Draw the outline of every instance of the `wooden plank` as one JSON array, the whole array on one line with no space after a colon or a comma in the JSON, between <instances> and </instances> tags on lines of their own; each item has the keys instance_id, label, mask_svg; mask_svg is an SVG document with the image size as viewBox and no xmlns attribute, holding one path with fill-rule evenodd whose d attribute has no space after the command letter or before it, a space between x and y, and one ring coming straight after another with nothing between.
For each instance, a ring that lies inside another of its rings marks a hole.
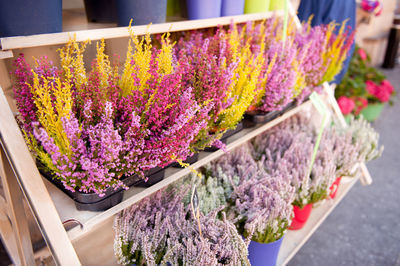
<instances>
[{"instance_id":1,"label":"wooden plank","mask_svg":"<svg viewBox=\"0 0 400 266\"><path fill-rule=\"evenodd\" d=\"M93 40L118 38L130 36L129 35L128 27L114 27L116 28L98 29L88 30L67 32L35 35L0 38L0 46L2 50L9 50L23 48L42 46L65 44L69 39L75 35L77 41ZM168 23L154 24L149 26L145 25L132 27L133 32L137 35L143 35L147 33L154 34L168 32L173 32L190 30L213 27L220 25L228 25L232 23L241 23L249 21L254 21L261 20L272 17L274 15L282 15L282 11L278 11L274 12L269 12L222 17L198 20L191 20Z\"/></svg>"},{"instance_id":2,"label":"wooden plank","mask_svg":"<svg viewBox=\"0 0 400 266\"><path fill-rule=\"evenodd\" d=\"M9 217L11 221L11 225L17 250L21 265L33 265L34 263L32 244L30 237L29 229L26 216L24 210L23 201L23 196L16 178L5 154L4 150L0 147L0 175L8 208ZM12 245L12 241L11 243L8 245Z\"/></svg>"},{"instance_id":3,"label":"wooden plank","mask_svg":"<svg viewBox=\"0 0 400 266\"><path fill-rule=\"evenodd\" d=\"M12 58L13 56L13 52L10 50L6 50L4 51L0 51L0 59Z\"/></svg>"},{"instance_id":4,"label":"wooden plank","mask_svg":"<svg viewBox=\"0 0 400 266\"><path fill-rule=\"evenodd\" d=\"M88 216L86 221L79 220L83 224L83 228L75 227L68 232L69 237L73 241L84 237L96 224L101 223L128 207L138 202L144 198L169 185L190 173L190 169L184 168L186 169L172 170L174 173L158 183L146 189L141 189L133 188L124 193L130 195L117 205L103 212L97 213L93 212ZM289 111L272 121L268 123L255 128L246 129L231 137L228 141L227 150L232 150L237 147L265 131L271 128L297 113L311 107L311 102L308 101L297 107ZM219 150L211 153L202 152L198 161L191 166L196 169L218 158L224 154L223 150ZM66 202L59 204L59 206L63 206Z\"/></svg>"},{"instance_id":5,"label":"wooden plank","mask_svg":"<svg viewBox=\"0 0 400 266\"><path fill-rule=\"evenodd\" d=\"M352 178L350 182L347 183L343 182L340 185L335 199L331 200L327 200L321 205L313 209L311 213L310 217L305 225L302 229L294 231L288 231L284 237L280 251L278 256L277 265L282 266L286 265L294 256L324 221L327 217L336 207L358 180L358 178Z\"/></svg>"},{"instance_id":6,"label":"wooden plank","mask_svg":"<svg viewBox=\"0 0 400 266\"><path fill-rule=\"evenodd\" d=\"M18 249L13 230L11 223L9 219L7 207L7 203L3 197L0 197L0 231L1 239L6 250L12 261L15 265L21 265L20 257L19 257L18 253Z\"/></svg>"},{"instance_id":7,"label":"wooden plank","mask_svg":"<svg viewBox=\"0 0 400 266\"><path fill-rule=\"evenodd\" d=\"M26 145L19 128L8 105L5 95L0 86L0 130L1 144L7 158L2 158L9 161L11 169L8 170L13 172L17 178L20 186L37 221L42 233L58 264L67 265L81 265L61 222L53 202L52 201L37 169L34 161ZM15 190L9 191L11 197ZM19 237L24 237L21 233Z\"/></svg>"}]
</instances>

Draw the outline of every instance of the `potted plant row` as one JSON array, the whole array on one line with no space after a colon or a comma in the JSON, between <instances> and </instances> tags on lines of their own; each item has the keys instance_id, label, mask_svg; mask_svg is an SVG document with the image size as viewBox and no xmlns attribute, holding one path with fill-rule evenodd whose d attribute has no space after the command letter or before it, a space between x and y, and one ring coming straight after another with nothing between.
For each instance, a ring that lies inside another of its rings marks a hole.
<instances>
[{"instance_id":1,"label":"potted plant row","mask_svg":"<svg viewBox=\"0 0 400 266\"><path fill-rule=\"evenodd\" d=\"M83 208L103 210L110 207L122 198L105 203L105 197L112 191L118 192L142 180L148 181L147 177L174 162L182 163L197 152L211 146L225 148L220 138L239 130L244 113L255 106L261 110L281 109L295 97L309 91L301 80L312 79L312 70L302 67L303 78L292 84L278 82L270 75L272 70L283 74L288 65L276 64L278 51L286 54L279 40L279 29L274 29L276 42L269 41L268 46L276 56L270 57L264 43L266 28L280 23L279 19L272 19L260 24L249 23L244 26L233 25L227 30L220 28L214 33L195 32L183 37L174 45L168 35L158 36L152 41L149 35L139 38L132 33L124 63L120 64L117 58L110 58L105 53L104 40L96 44L96 57L88 69L83 60L87 42L79 43L72 40L59 51L60 68L44 57L35 60L33 68L28 64L22 54L16 61L14 93L20 116L21 125L30 149L46 171L46 176L52 175L68 193L96 193L98 198L90 202L78 202L78 208ZM157 176L143 185L150 185L162 178L162 172L158 171ZM339 63L346 51L342 46L341 54L333 62ZM300 53L293 50L291 54L279 56L284 58ZM310 45L304 41L297 49ZM293 69L300 71L298 62ZM340 38L345 38L339 34L333 44ZM331 77L336 70L329 70ZM323 50L332 50L331 45Z\"/></svg>"}]
</instances>

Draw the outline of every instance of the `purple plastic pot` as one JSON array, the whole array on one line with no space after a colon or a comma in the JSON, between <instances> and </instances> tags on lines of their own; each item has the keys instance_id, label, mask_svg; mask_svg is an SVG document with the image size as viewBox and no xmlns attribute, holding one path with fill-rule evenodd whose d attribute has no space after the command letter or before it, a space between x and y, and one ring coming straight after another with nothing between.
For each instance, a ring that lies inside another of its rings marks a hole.
<instances>
[{"instance_id":1,"label":"purple plastic pot","mask_svg":"<svg viewBox=\"0 0 400 266\"><path fill-rule=\"evenodd\" d=\"M221 1L223 0L187 0L187 2L188 16L190 20L201 19L220 17L221 11Z\"/></svg>"},{"instance_id":2,"label":"purple plastic pot","mask_svg":"<svg viewBox=\"0 0 400 266\"><path fill-rule=\"evenodd\" d=\"M222 0L221 12L221 16L230 16L239 15L243 14L244 10L244 6L245 0Z\"/></svg>"},{"instance_id":3,"label":"purple plastic pot","mask_svg":"<svg viewBox=\"0 0 400 266\"><path fill-rule=\"evenodd\" d=\"M283 237L278 240L274 242L264 244L253 241L251 241L249 246L248 249L249 253L248 257L251 265L254 266L275 266L280 248L283 238Z\"/></svg>"}]
</instances>

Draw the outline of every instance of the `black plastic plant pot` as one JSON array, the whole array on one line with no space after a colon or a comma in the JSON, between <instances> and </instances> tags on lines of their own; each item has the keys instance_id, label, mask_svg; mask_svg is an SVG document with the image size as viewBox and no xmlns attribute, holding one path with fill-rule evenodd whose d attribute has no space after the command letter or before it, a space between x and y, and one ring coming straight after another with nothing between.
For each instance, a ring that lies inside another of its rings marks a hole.
<instances>
[{"instance_id":1,"label":"black plastic plant pot","mask_svg":"<svg viewBox=\"0 0 400 266\"><path fill-rule=\"evenodd\" d=\"M182 162L185 163L192 164L198 161L199 155L198 153L194 153L192 156L185 158L187 159ZM170 165L173 167L178 168L182 168L182 167L179 163L175 162Z\"/></svg>"},{"instance_id":2,"label":"black plastic plant pot","mask_svg":"<svg viewBox=\"0 0 400 266\"><path fill-rule=\"evenodd\" d=\"M21 36L46 33L62 32L62 0L36 0L32 1L20 0L14 0L12 1L2 1L0 5L0 37Z\"/></svg>"},{"instance_id":3,"label":"black plastic plant pot","mask_svg":"<svg viewBox=\"0 0 400 266\"><path fill-rule=\"evenodd\" d=\"M219 150L219 148L214 146L210 146L212 147L206 147L204 150L204 151L209 152L214 152L218 150ZM227 139L225 138L226 139L222 139L222 136L220 140L220 141L225 144L227 143Z\"/></svg>"},{"instance_id":4,"label":"black plastic plant pot","mask_svg":"<svg viewBox=\"0 0 400 266\"><path fill-rule=\"evenodd\" d=\"M41 174L69 197L73 200L78 210L95 211L103 211L108 209L116 205L122 201L123 195L123 189L121 188L115 189L111 187L106 190L104 196L102 197L93 192L87 193L77 191L75 192L66 189L60 180L56 179L52 174L45 170L41 163L37 163L39 167L38 167ZM121 180L125 183L126 178L121 179Z\"/></svg>"},{"instance_id":5,"label":"black plastic plant pot","mask_svg":"<svg viewBox=\"0 0 400 266\"><path fill-rule=\"evenodd\" d=\"M280 111L263 112L257 111L249 111L245 113L244 118L244 125L246 128L255 126L255 125L259 124L263 124L269 122L274 119L278 117L280 115Z\"/></svg>"},{"instance_id":6,"label":"black plastic plant pot","mask_svg":"<svg viewBox=\"0 0 400 266\"><path fill-rule=\"evenodd\" d=\"M134 175L127 177L128 178L122 182L129 187L133 186L140 187L149 187L159 182L164 179L165 175L165 168L157 167L155 167L145 172L145 176L147 177L147 182L137 175Z\"/></svg>"},{"instance_id":7,"label":"black plastic plant pot","mask_svg":"<svg viewBox=\"0 0 400 266\"><path fill-rule=\"evenodd\" d=\"M116 0L84 0L85 12L86 12L87 20L90 22L109 23L113 23L117 22L117 15Z\"/></svg>"},{"instance_id":8,"label":"black plastic plant pot","mask_svg":"<svg viewBox=\"0 0 400 266\"><path fill-rule=\"evenodd\" d=\"M291 110L297 106L296 102L294 101L293 101L289 103L280 111L280 115L281 115Z\"/></svg>"},{"instance_id":9,"label":"black plastic plant pot","mask_svg":"<svg viewBox=\"0 0 400 266\"><path fill-rule=\"evenodd\" d=\"M236 126L236 128L234 129L230 129L225 132L221 138L223 140L224 140L230 137L239 132L244 128L243 123L241 120Z\"/></svg>"}]
</instances>

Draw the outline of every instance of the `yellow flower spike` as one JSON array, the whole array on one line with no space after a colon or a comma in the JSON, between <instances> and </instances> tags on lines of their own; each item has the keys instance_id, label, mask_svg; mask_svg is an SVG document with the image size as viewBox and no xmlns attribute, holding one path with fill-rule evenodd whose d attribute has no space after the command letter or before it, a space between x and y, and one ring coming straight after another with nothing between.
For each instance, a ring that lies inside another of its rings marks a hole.
<instances>
[{"instance_id":1,"label":"yellow flower spike","mask_svg":"<svg viewBox=\"0 0 400 266\"><path fill-rule=\"evenodd\" d=\"M62 48L57 50L60 56L61 66L65 80L75 80L75 84L78 91L83 85L87 83L87 78L86 71L83 58L83 54L85 50L87 45L90 41L89 40L81 43L80 46L76 41L76 35L74 38L69 40L69 42ZM71 69L74 69L74 73L71 73Z\"/></svg>"},{"instance_id":2,"label":"yellow flower spike","mask_svg":"<svg viewBox=\"0 0 400 266\"><path fill-rule=\"evenodd\" d=\"M173 70L173 65L172 61L173 55L173 49L174 43L171 43L169 37L170 35L171 34L167 33L163 35L161 39L161 49L160 53L157 58L157 61L159 65L162 74L165 75L171 74Z\"/></svg>"},{"instance_id":3,"label":"yellow flower spike","mask_svg":"<svg viewBox=\"0 0 400 266\"><path fill-rule=\"evenodd\" d=\"M29 85L34 98L34 102L37 108L37 116L40 123L49 135L49 136L53 138L55 143L59 148L62 154L66 154L69 158L72 153L70 146L69 141L63 128L61 118L65 117L69 118L72 106L72 100L71 85L67 82L62 83L59 78L41 78L42 84L39 79L38 74L32 71L34 77L33 81L33 85ZM52 94L55 98L55 103L52 98ZM55 106L53 108L53 101Z\"/></svg>"},{"instance_id":4,"label":"yellow flower spike","mask_svg":"<svg viewBox=\"0 0 400 266\"><path fill-rule=\"evenodd\" d=\"M103 38L100 43L100 46L98 42L96 44L97 55L96 53L96 67L95 65L96 70L100 75L100 86L103 88L107 88L109 84L108 83L110 73L112 73L111 63L110 63L108 55L105 54L105 42Z\"/></svg>"}]
</instances>

